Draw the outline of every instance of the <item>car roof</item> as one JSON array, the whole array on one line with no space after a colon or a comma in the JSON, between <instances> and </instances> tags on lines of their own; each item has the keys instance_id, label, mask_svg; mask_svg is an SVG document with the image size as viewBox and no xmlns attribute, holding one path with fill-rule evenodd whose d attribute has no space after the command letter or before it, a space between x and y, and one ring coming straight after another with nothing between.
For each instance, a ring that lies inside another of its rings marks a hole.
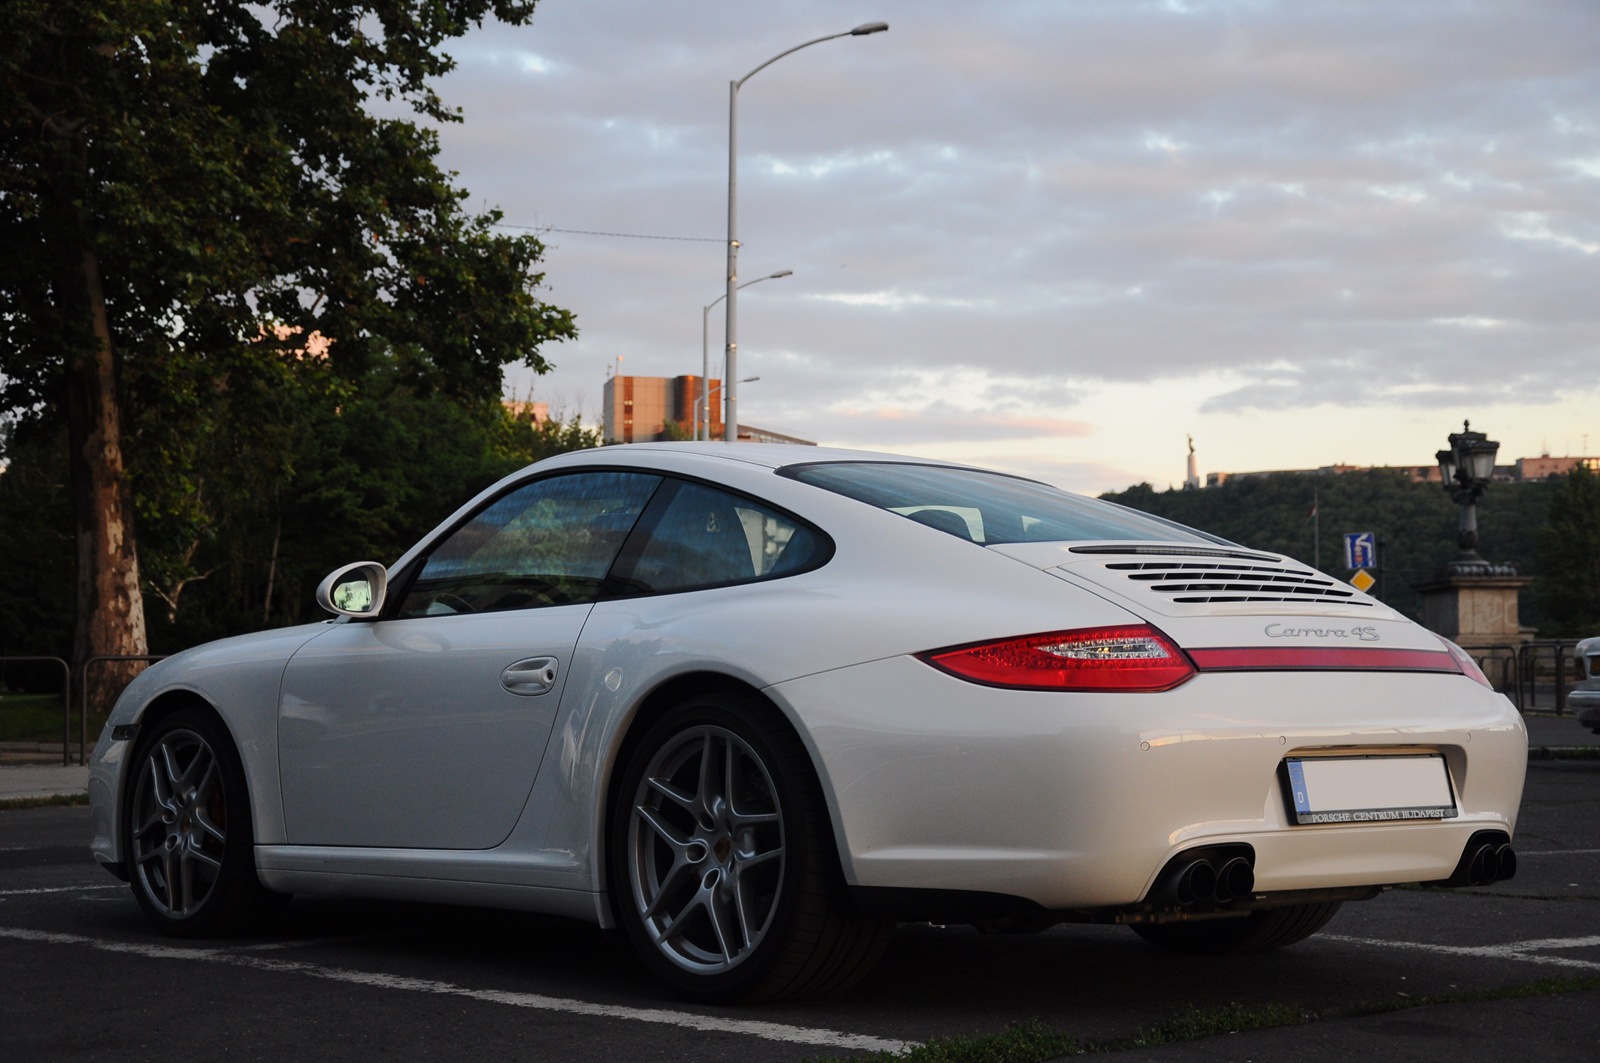
<instances>
[{"instance_id":1,"label":"car roof","mask_svg":"<svg viewBox=\"0 0 1600 1063\"><path fill-rule=\"evenodd\" d=\"M664 441L613 445L563 452L513 472L466 501L441 523L422 536L389 567L391 579L440 532L466 516L486 499L495 495L528 476L535 469L572 471L588 466L618 463L631 466L631 459L649 460L650 454L694 459L689 465L709 461L777 470L787 466L817 462L852 461L895 462L988 472L992 471L945 461L881 452L786 444Z\"/></svg>"},{"instance_id":2,"label":"car roof","mask_svg":"<svg viewBox=\"0 0 1600 1063\"><path fill-rule=\"evenodd\" d=\"M995 471L954 462L886 452L827 447L769 443L701 441L697 442L646 442L621 445L631 452L660 451L748 463L775 469L793 465L823 462L863 461L906 463L989 472ZM590 453L602 454L612 447Z\"/></svg>"}]
</instances>

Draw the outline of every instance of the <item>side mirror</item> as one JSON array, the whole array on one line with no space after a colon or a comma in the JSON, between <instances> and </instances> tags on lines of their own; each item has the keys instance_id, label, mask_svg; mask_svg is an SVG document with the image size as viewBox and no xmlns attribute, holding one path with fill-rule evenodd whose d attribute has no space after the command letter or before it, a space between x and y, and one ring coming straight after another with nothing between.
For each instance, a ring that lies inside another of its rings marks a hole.
<instances>
[{"instance_id":1,"label":"side mirror","mask_svg":"<svg viewBox=\"0 0 1600 1063\"><path fill-rule=\"evenodd\" d=\"M360 618L375 618L382 610L387 588L387 572L384 566L375 562L358 562L338 568L324 579L315 592L317 604L327 611L338 615Z\"/></svg>"}]
</instances>

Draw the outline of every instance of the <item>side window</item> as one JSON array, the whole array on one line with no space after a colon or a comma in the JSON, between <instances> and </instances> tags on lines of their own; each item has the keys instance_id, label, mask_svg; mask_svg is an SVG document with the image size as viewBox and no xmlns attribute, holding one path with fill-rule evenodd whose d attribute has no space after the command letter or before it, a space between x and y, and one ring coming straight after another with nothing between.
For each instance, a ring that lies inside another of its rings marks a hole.
<instances>
[{"instance_id":1,"label":"side window","mask_svg":"<svg viewBox=\"0 0 1600 1063\"><path fill-rule=\"evenodd\" d=\"M787 517L750 499L697 484L668 480L640 531L643 539L634 557L621 560L615 575L620 584L635 593L663 593L768 578L801 571L820 559L826 547L822 536Z\"/></svg>"},{"instance_id":2,"label":"side window","mask_svg":"<svg viewBox=\"0 0 1600 1063\"><path fill-rule=\"evenodd\" d=\"M501 496L434 547L396 615L402 618L494 611L596 601L607 571L662 478L642 473L594 472L556 476L536 481Z\"/></svg>"}]
</instances>

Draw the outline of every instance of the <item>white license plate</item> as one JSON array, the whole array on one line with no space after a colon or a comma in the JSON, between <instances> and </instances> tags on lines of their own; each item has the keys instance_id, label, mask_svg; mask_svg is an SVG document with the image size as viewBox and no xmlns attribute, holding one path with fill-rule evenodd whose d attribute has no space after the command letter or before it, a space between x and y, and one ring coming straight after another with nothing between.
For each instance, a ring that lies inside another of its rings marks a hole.
<instances>
[{"instance_id":1,"label":"white license plate","mask_svg":"<svg viewBox=\"0 0 1600 1063\"><path fill-rule=\"evenodd\" d=\"M1455 818L1457 811L1444 759L1440 754L1287 758L1283 763L1289 809L1295 825L1334 823L1362 823Z\"/></svg>"}]
</instances>

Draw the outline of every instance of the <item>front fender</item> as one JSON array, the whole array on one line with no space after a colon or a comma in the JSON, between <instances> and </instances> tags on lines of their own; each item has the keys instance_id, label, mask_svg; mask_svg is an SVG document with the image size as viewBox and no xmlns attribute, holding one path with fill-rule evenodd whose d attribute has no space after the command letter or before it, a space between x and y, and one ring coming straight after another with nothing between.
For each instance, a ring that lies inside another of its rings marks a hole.
<instances>
[{"instance_id":1,"label":"front fender","mask_svg":"<svg viewBox=\"0 0 1600 1063\"><path fill-rule=\"evenodd\" d=\"M118 729L141 724L152 710L159 711L176 699L199 699L214 708L232 736L244 765L257 844L281 844L286 840L278 770L278 700L283 672L294 652L328 628L322 623L266 631L208 643L153 664L131 682L118 699L90 757L89 793L95 832L90 851L98 862L119 869L124 860L118 828L126 795L131 748L137 736L119 740L112 737Z\"/></svg>"}]
</instances>

